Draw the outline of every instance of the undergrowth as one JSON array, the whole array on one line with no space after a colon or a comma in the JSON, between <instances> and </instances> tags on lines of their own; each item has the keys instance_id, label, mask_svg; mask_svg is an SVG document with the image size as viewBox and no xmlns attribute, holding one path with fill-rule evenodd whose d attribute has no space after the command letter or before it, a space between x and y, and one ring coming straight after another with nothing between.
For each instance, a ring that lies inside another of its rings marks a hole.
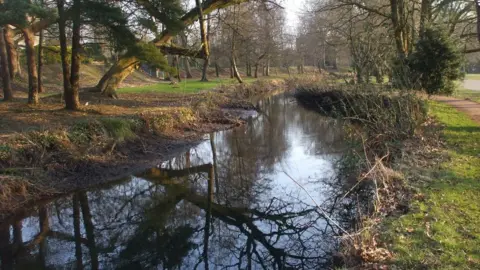
<instances>
[{"instance_id":1,"label":"undergrowth","mask_svg":"<svg viewBox=\"0 0 480 270\"><path fill-rule=\"evenodd\" d=\"M385 245L379 241L379 225L384 217L397 213L404 213L408 208L408 202L413 194L406 184L407 180L404 174L394 169L394 164L399 163L405 158L405 147L409 141L419 142L418 129L425 122L427 110L424 102L412 93L396 91L378 86L362 85L324 85L316 83L308 83L304 85L298 83L295 95L298 102L305 107L330 117L341 118L346 124L346 140L349 146L339 164L339 172L338 181L345 182L351 179L356 179L343 198L358 200L354 192L360 188L370 190L364 201L359 201L353 214L358 218L352 233L344 237L342 246L343 264L348 267L355 267L373 264L385 264L392 258L392 254Z\"/></svg>"}]
</instances>

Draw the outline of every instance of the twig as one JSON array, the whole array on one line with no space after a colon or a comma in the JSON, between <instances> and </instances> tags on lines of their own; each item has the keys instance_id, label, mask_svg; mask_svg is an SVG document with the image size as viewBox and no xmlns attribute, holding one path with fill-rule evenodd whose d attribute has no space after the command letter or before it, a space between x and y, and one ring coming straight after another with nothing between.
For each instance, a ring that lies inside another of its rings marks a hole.
<instances>
[{"instance_id":1,"label":"twig","mask_svg":"<svg viewBox=\"0 0 480 270\"><path fill-rule=\"evenodd\" d=\"M317 203L315 200L305 188L298 182L292 177L284 170L284 174L289 178L302 189L303 189L317 207L322 213L323 216L331 222L337 227L346 235L353 240L355 239L344 229L334 220L330 217L327 214Z\"/></svg>"}]
</instances>

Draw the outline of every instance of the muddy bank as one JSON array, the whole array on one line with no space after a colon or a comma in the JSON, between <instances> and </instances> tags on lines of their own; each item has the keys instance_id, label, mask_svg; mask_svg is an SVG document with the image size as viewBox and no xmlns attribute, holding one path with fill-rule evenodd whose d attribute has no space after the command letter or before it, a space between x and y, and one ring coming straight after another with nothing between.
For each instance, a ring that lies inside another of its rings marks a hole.
<instances>
[{"instance_id":1,"label":"muddy bank","mask_svg":"<svg viewBox=\"0 0 480 270\"><path fill-rule=\"evenodd\" d=\"M32 131L11 133L3 135L4 139L0 144L0 183L3 191L0 200L0 214L4 216L31 202L118 179L157 165L162 161L201 142L204 135L216 131L228 129L245 124L246 119L256 115L254 103L257 96L286 90L286 83L278 80L238 86L225 86L214 91L191 95L189 103L182 107L178 105L157 107L153 104L147 104L148 110L136 111L130 114L107 114L108 110L117 111L122 109L114 106L107 107L102 114L87 112L85 117L71 117L63 115L52 118L52 125ZM37 111L31 110L32 117Z\"/></svg>"}]
</instances>

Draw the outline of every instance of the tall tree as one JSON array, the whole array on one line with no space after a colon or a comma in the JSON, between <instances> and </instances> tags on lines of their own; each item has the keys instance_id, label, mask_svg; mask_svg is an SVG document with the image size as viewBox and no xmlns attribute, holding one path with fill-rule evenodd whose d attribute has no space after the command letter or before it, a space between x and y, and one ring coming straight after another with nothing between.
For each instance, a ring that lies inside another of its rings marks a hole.
<instances>
[{"instance_id":1,"label":"tall tree","mask_svg":"<svg viewBox=\"0 0 480 270\"><path fill-rule=\"evenodd\" d=\"M65 0L57 0L57 6L59 17L58 23L59 29L60 51L62 67L62 72L64 92L64 97L66 108L72 110L77 109L79 105L78 92L76 97L72 89L70 78L70 72L68 64L67 40L66 33L66 25L65 4Z\"/></svg>"},{"instance_id":2,"label":"tall tree","mask_svg":"<svg viewBox=\"0 0 480 270\"><path fill-rule=\"evenodd\" d=\"M38 85L38 78L36 62L35 47L35 35L31 28L22 28L22 32L24 36L25 45L26 49L27 69L28 73L28 104L39 104Z\"/></svg>"},{"instance_id":3,"label":"tall tree","mask_svg":"<svg viewBox=\"0 0 480 270\"><path fill-rule=\"evenodd\" d=\"M168 27L155 39L149 43L161 47L165 47L177 32L186 26L190 25L195 22L198 17L198 12L197 8L192 9L179 18L175 20L176 23L169 27L169 24L172 25L172 21L166 21L163 14L178 14L174 12L158 13L159 9L154 5L151 4L151 0L145 0L141 1L137 0L135 2L139 5L161 23L166 23ZM133 72L134 68L142 60L138 55L131 51L126 53L119 59L101 79L97 85L97 90L107 94L105 90L109 88L114 91L118 86L127 76ZM248 2L248 0L206 0L201 7L204 15L208 14L215 10L225 8L233 4L238 4L244 2ZM167 3L175 3L176 1L161 0L158 2ZM194 52L193 56L201 56L203 53Z\"/></svg>"},{"instance_id":4,"label":"tall tree","mask_svg":"<svg viewBox=\"0 0 480 270\"><path fill-rule=\"evenodd\" d=\"M204 55L204 61L201 81L208 81L207 75L207 71L209 62L209 46L208 41L207 32L203 10L203 8L200 0L195 0L198 13L198 17L199 19L201 36L202 48Z\"/></svg>"},{"instance_id":5,"label":"tall tree","mask_svg":"<svg viewBox=\"0 0 480 270\"><path fill-rule=\"evenodd\" d=\"M9 101L13 99L13 95L11 87L10 78L10 72L8 66L7 52L3 28L4 27L0 26L0 65L1 69L0 70L2 74L1 76L2 78L3 85L4 101Z\"/></svg>"},{"instance_id":6,"label":"tall tree","mask_svg":"<svg viewBox=\"0 0 480 270\"><path fill-rule=\"evenodd\" d=\"M21 71L18 57L17 48L17 47L13 39L13 32L12 28L11 30L9 25L5 25L4 34L6 45L8 61L8 63L10 78L13 79L16 77L20 75Z\"/></svg>"},{"instance_id":7,"label":"tall tree","mask_svg":"<svg viewBox=\"0 0 480 270\"><path fill-rule=\"evenodd\" d=\"M43 63L43 47L44 35L44 31L42 28L39 33L38 50L38 72L37 70L38 76L38 92L41 93L43 92L42 73ZM40 0L40 6L43 7L44 5L44 0Z\"/></svg>"},{"instance_id":8,"label":"tall tree","mask_svg":"<svg viewBox=\"0 0 480 270\"><path fill-rule=\"evenodd\" d=\"M79 101L80 63L80 40L81 14L83 10L81 0L73 0L73 4L72 9L74 12L73 16L72 39L71 65L70 83L71 87L71 92L69 93L70 97L65 97L66 99L68 98L68 102L66 102L66 109L71 110L78 110L80 104Z\"/></svg>"},{"instance_id":9,"label":"tall tree","mask_svg":"<svg viewBox=\"0 0 480 270\"><path fill-rule=\"evenodd\" d=\"M239 83L243 83L243 81L238 70L236 63L236 41L235 37L236 33L235 32L235 28L232 28L231 41L231 56L230 54L231 69L233 73L233 75L237 80ZM237 22L236 13L236 6L234 6L233 9L233 24L235 27Z\"/></svg>"}]
</instances>

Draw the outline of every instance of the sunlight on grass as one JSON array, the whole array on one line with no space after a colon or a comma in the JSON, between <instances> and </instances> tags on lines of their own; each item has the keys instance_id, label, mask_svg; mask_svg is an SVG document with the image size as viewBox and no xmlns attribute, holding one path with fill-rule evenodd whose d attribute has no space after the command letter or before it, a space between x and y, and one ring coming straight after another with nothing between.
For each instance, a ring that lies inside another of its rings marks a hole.
<instances>
[{"instance_id":1,"label":"sunlight on grass","mask_svg":"<svg viewBox=\"0 0 480 270\"><path fill-rule=\"evenodd\" d=\"M480 191L480 126L471 120L466 115L447 105L434 102L430 102L431 113L445 127L443 134L447 143L449 160L441 164L440 171L434 173L435 179L418 189L425 195L425 199L413 202L410 213L399 218L389 220L386 229L387 241L395 255L395 263L402 269L480 269L480 206L478 202Z\"/></svg>"},{"instance_id":2,"label":"sunlight on grass","mask_svg":"<svg viewBox=\"0 0 480 270\"><path fill-rule=\"evenodd\" d=\"M164 82L156 84L143 86L135 87L122 88L117 91L120 93L184 93L195 93L204 90L209 90L217 87L223 84L234 84L239 83L234 79L227 79L223 78L219 79L215 78L207 82L202 82L197 79L193 79L185 80L174 85L170 84L170 82ZM258 80L253 78L244 78L244 83L248 83Z\"/></svg>"},{"instance_id":3,"label":"sunlight on grass","mask_svg":"<svg viewBox=\"0 0 480 270\"><path fill-rule=\"evenodd\" d=\"M466 74L465 77L465 79L467 79L480 80L480 74Z\"/></svg>"},{"instance_id":4,"label":"sunlight on grass","mask_svg":"<svg viewBox=\"0 0 480 270\"><path fill-rule=\"evenodd\" d=\"M480 91L478 90L473 90L465 89L462 84L461 86L457 88L457 90L454 94L455 97L465 99L469 99L480 103Z\"/></svg>"}]
</instances>

